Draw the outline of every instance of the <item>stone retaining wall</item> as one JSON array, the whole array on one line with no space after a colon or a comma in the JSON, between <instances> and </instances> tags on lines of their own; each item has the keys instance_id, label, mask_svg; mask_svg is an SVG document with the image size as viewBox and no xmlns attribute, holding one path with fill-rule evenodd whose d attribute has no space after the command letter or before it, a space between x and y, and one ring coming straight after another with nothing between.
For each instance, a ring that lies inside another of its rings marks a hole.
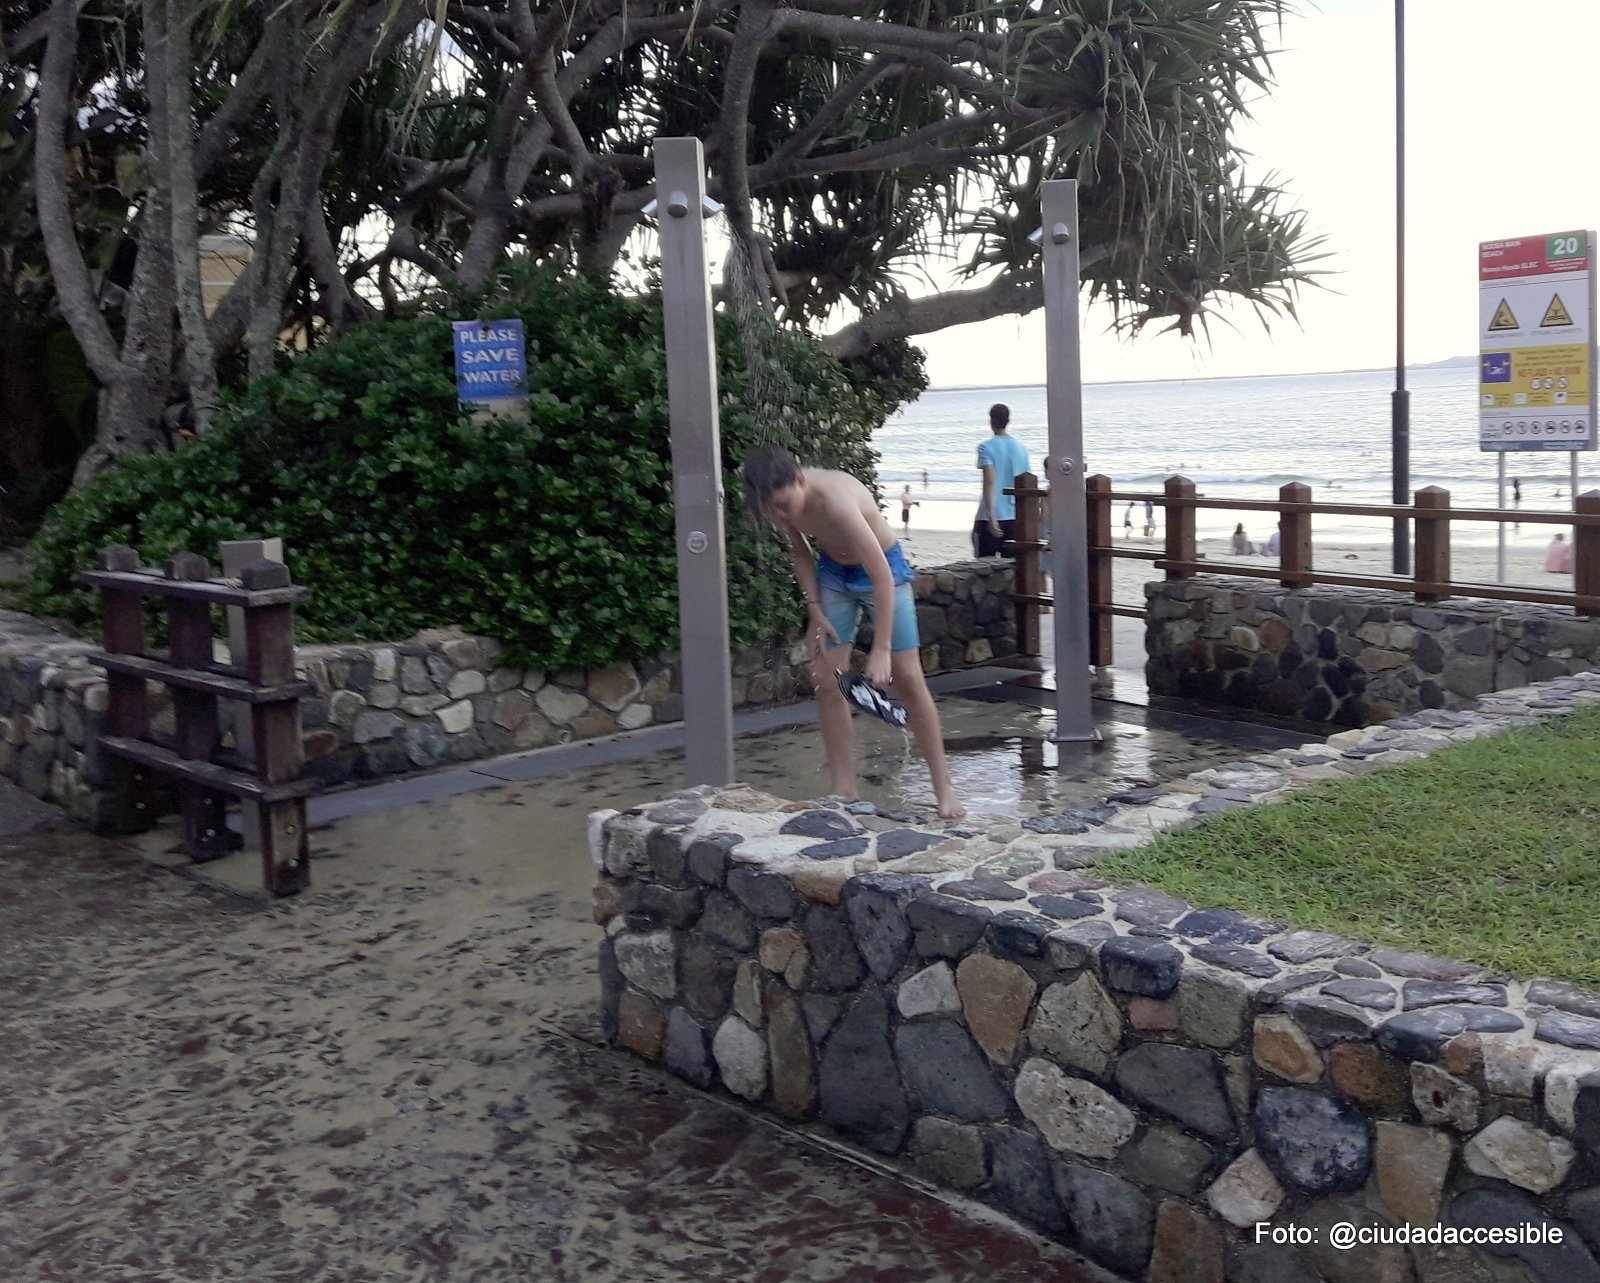
<instances>
[{"instance_id":1,"label":"stone retaining wall","mask_svg":"<svg viewBox=\"0 0 1600 1283\"><path fill-rule=\"evenodd\" d=\"M1550 981L1517 982L1477 967L1188 904L1155 890L1118 888L1093 875L1097 853L1239 806L1600 700L1600 675L1490 697L1473 713L1435 712L1112 797L1104 805L980 831L905 821L858 803L842 809L779 801L746 788L688 790L646 807L591 816L605 1029L612 1041L687 1080L829 1131L1007 1211L1130 1279L1248 1283L1498 1283L1600 1279L1600 995ZM1393 1243L1396 1227L1443 1224L1460 1233L1530 1226L1539 1242L1474 1246ZM1338 1250L1336 1224L1392 1239Z\"/></svg>"},{"instance_id":2,"label":"stone retaining wall","mask_svg":"<svg viewBox=\"0 0 1600 1283\"><path fill-rule=\"evenodd\" d=\"M451 630L432 630L409 641L297 647L297 671L317 689L300 707L308 773L331 785L630 730L682 718L677 655L589 672L530 672L500 663L501 643ZM105 731L106 682L90 661L100 648L53 631L27 615L0 610L0 774L97 827L113 813L103 793L110 781L94 739ZM1011 562L985 559L918 572L914 585L925 670L936 671L981 664L1017 653ZM733 658L733 695L737 708L787 701L810 689L804 645L747 649ZM163 688L151 687L156 729L171 732L172 713Z\"/></svg>"},{"instance_id":3,"label":"stone retaining wall","mask_svg":"<svg viewBox=\"0 0 1600 1283\"><path fill-rule=\"evenodd\" d=\"M1357 726L1426 708L1460 708L1487 692L1590 669L1600 665L1600 620L1580 619L1560 608L1459 599L1425 606L1400 593L1319 586L1290 590L1251 579L1205 576L1147 584L1147 678L1152 692L1190 696L1291 717Z\"/></svg>"}]
</instances>

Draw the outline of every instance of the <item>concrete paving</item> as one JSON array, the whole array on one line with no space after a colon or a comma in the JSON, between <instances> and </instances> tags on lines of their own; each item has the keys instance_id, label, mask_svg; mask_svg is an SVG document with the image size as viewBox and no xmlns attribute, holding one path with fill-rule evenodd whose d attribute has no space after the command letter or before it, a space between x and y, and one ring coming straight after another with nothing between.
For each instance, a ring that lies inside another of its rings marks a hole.
<instances>
[{"instance_id":1,"label":"concrete paving","mask_svg":"<svg viewBox=\"0 0 1600 1283\"><path fill-rule=\"evenodd\" d=\"M943 1197L668 1078L598 1044L583 818L590 806L631 803L671 786L656 765L631 763L349 816L315 831L314 888L296 900L269 903L247 894L254 866L241 854L182 877L144 857L174 842L168 825L132 846L45 822L0 841L0 988L6 995L0 1078L0 1280L99 1283L510 1281L1056 1280L1073 1283L1104 1277L1069 1254L978 1207Z\"/></svg>"},{"instance_id":2,"label":"concrete paving","mask_svg":"<svg viewBox=\"0 0 1600 1283\"><path fill-rule=\"evenodd\" d=\"M7 996L0 1068L0 1281L195 1283L210 1279L543 1281L1090 1280L1106 1276L982 1207L943 1196L718 1098L703 1095L599 1044L584 817L595 808L633 805L681 786L674 728L665 727L384 783L313 802L313 889L290 902L264 899L250 853L190 867L170 823L127 843L94 839L0 781L0 988ZM1095 702L1107 740L1095 748L1051 746L1039 690L1013 671L941 680L954 772L978 811L1059 809L1138 781L1241 755L1258 731L1177 720L1130 699ZM819 754L809 704L741 718L740 775L799 797L821 790ZM865 793L910 809L926 803L927 778L902 732L862 722L859 745Z\"/></svg>"}]
</instances>

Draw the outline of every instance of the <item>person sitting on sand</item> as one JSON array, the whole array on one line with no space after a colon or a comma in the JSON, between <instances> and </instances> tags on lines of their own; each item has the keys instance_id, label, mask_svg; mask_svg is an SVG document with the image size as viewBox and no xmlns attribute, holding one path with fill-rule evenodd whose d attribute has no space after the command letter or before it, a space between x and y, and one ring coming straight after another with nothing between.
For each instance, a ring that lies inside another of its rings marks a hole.
<instances>
[{"instance_id":1,"label":"person sitting on sand","mask_svg":"<svg viewBox=\"0 0 1600 1283\"><path fill-rule=\"evenodd\" d=\"M1544 568L1548 573L1574 574L1574 545L1566 541L1564 533L1557 532L1547 547L1545 555Z\"/></svg>"},{"instance_id":2,"label":"person sitting on sand","mask_svg":"<svg viewBox=\"0 0 1600 1283\"><path fill-rule=\"evenodd\" d=\"M1255 547L1248 537L1241 522L1237 524L1231 539L1231 553L1237 556L1254 555Z\"/></svg>"},{"instance_id":3,"label":"person sitting on sand","mask_svg":"<svg viewBox=\"0 0 1600 1283\"><path fill-rule=\"evenodd\" d=\"M847 798L858 797L853 755L851 713L835 677L846 670L863 608L871 614L875 633L864 674L876 687L892 687L906 711L918 748L927 762L941 819L959 819L967 813L955 794L945 758L940 719L922 671L910 565L869 491L855 478L839 471L801 467L793 455L779 447L762 447L743 461L742 472L748 509L772 521L787 541L792 566L809 608L808 645L813 659L811 671L832 794Z\"/></svg>"}]
</instances>

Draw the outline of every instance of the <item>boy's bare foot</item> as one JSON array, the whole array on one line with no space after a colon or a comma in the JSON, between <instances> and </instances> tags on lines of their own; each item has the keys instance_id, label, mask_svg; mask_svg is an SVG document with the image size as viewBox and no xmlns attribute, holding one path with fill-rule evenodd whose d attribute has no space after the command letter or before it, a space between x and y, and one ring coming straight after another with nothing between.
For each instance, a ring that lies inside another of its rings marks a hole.
<instances>
[{"instance_id":1,"label":"boy's bare foot","mask_svg":"<svg viewBox=\"0 0 1600 1283\"><path fill-rule=\"evenodd\" d=\"M957 820L965 817L967 813L966 808L952 792L936 793L936 798L938 805L938 813L941 819L948 820Z\"/></svg>"}]
</instances>

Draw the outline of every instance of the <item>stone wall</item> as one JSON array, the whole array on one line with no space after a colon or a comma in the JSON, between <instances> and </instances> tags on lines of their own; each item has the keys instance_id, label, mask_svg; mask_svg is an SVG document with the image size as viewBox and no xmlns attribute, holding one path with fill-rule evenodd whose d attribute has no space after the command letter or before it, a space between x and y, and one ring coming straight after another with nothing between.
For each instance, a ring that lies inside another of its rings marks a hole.
<instances>
[{"instance_id":1,"label":"stone wall","mask_svg":"<svg viewBox=\"0 0 1600 1283\"><path fill-rule=\"evenodd\" d=\"M300 708L308 772L329 786L628 730L681 719L681 688L676 654L590 672L527 671L501 663L501 643L451 630L432 630L406 642L299 647L296 668L317 690ZM90 661L100 648L53 631L26 615L0 610L0 774L94 825L110 814L103 792L110 782L94 739L105 731L106 682ZM981 664L1017 653L1010 562L967 561L918 573L914 586L925 670L934 671ZM810 689L804 645L752 648L733 656L733 695L737 708L791 700ZM151 687L156 730L170 732L172 715L162 687Z\"/></svg>"},{"instance_id":2,"label":"stone wall","mask_svg":"<svg viewBox=\"0 0 1600 1283\"><path fill-rule=\"evenodd\" d=\"M1355 773L1600 699L1600 677L1576 677L1490 701L1474 713L1436 712L1116 796L1100 806L981 831L902 822L859 803L847 811L781 801L746 788L688 790L646 807L591 816L605 1032L616 1043L694 1084L814 1125L1005 1210L1130 1279L1251 1283L1503 1283L1600 1277L1600 995L1544 980L1523 984L1476 967L1185 903L1156 890L1115 888L1092 873L1097 852L1147 841L1152 833L1345 772ZM1457 1235L1527 1226L1536 1243L1396 1243L1399 1227L1438 1225ZM1340 1225L1388 1242L1334 1243Z\"/></svg>"},{"instance_id":3,"label":"stone wall","mask_svg":"<svg viewBox=\"0 0 1600 1283\"><path fill-rule=\"evenodd\" d=\"M1400 593L1319 586L1289 590L1254 579L1204 576L1147 584L1147 680L1153 693L1184 695L1285 716L1357 726L1421 709L1460 708L1487 692L1591 669L1600 664L1600 620L1580 619L1560 608L1462 599L1423 605Z\"/></svg>"}]
</instances>

